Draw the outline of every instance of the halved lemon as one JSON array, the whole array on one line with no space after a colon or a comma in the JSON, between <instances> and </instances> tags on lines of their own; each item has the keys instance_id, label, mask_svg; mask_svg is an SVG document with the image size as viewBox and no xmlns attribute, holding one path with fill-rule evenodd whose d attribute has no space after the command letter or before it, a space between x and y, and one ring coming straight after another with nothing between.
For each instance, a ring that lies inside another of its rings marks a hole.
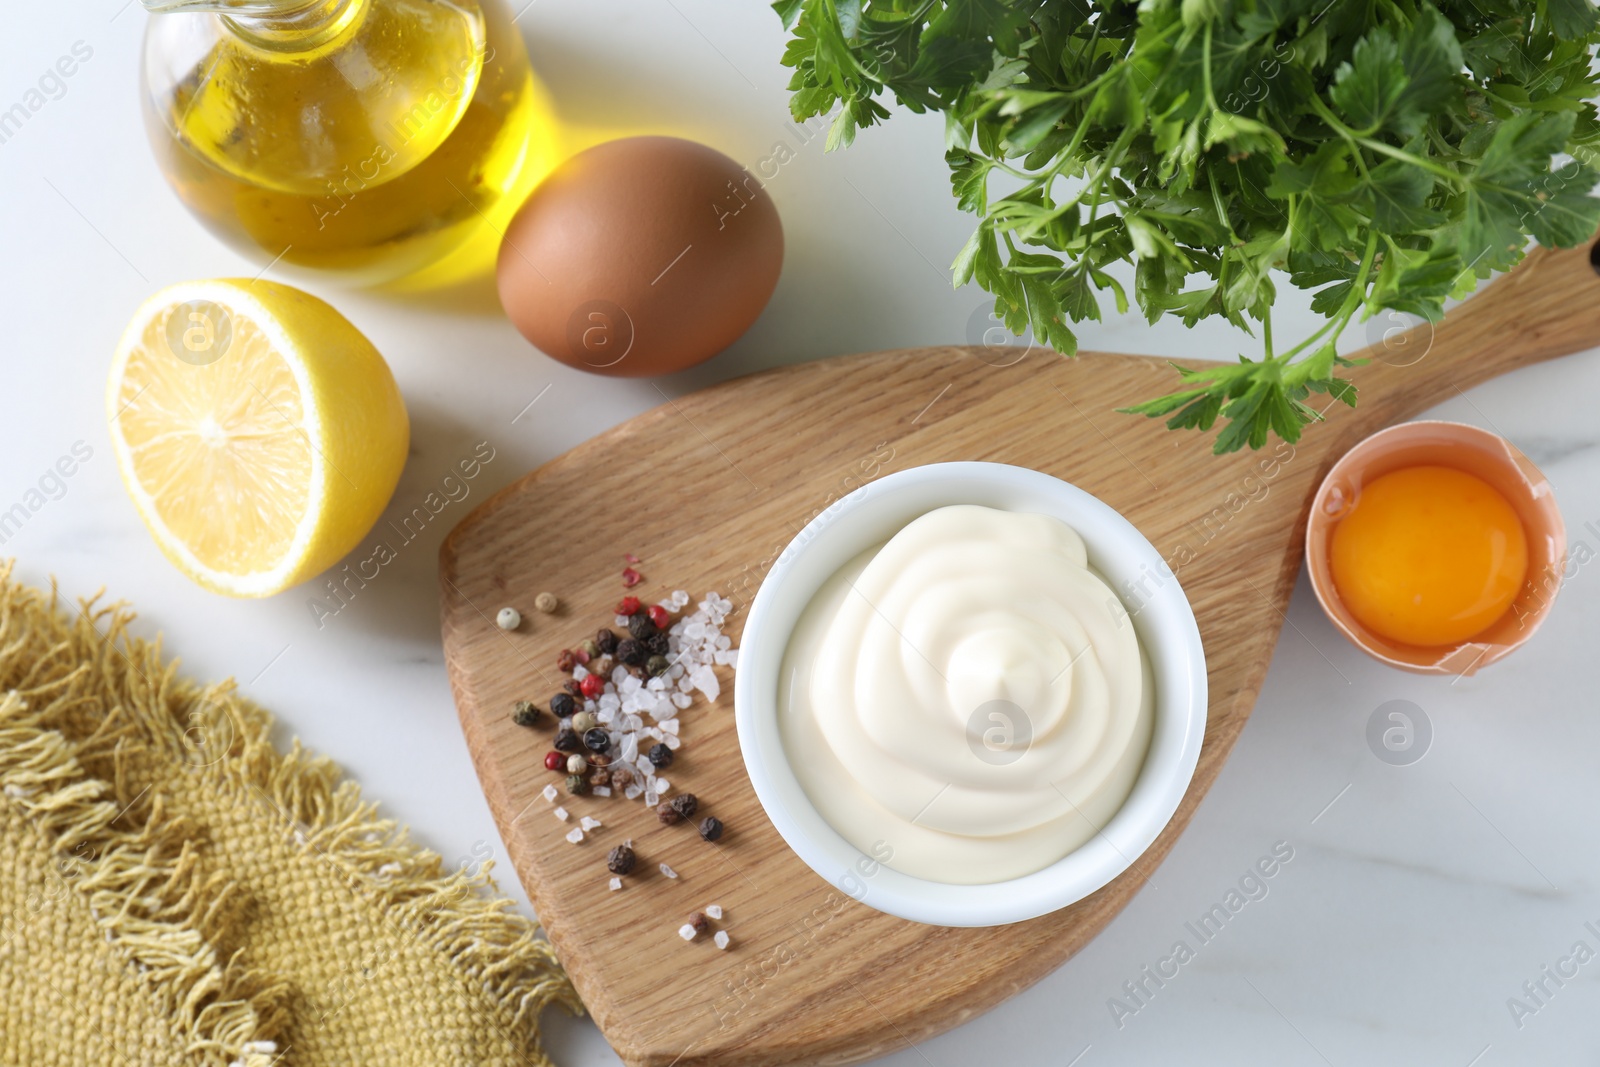
<instances>
[{"instance_id":1,"label":"halved lemon","mask_svg":"<svg viewBox=\"0 0 1600 1067\"><path fill-rule=\"evenodd\" d=\"M106 391L112 442L124 482L159 547L180 570L208 589L235 596L267 596L317 575L348 553L373 526L393 493L409 449L409 422L401 395L385 360L356 328L326 303L289 286L263 281L221 279L180 284L159 292L141 307L120 339Z\"/></svg>"}]
</instances>

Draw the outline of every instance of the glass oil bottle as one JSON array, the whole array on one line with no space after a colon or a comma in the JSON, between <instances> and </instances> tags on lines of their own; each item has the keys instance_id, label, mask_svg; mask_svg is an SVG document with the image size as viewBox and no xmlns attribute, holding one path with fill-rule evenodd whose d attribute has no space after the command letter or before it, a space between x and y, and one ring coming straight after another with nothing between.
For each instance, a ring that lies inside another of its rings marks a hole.
<instances>
[{"instance_id":1,"label":"glass oil bottle","mask_svg":"<svg viewBox=\"0 0 1600 1067\"><path fill-rule=\"evenodd\" d=\"M146 125L159 165L184 204L219 238L256 261L335 273L358 284L377 284L412 274L447 255L485 226L548 160L534 158L549 141L525 47L502 0L143 0L150 12L143 59Z\"/></svg>"}]
</instances>

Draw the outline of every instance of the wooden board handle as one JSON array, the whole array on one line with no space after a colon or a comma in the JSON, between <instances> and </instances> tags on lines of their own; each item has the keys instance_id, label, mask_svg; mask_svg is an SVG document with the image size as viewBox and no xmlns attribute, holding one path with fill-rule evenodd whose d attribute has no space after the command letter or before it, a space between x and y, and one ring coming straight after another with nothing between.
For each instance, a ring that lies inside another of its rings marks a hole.
<instances>
[{"instance_id":1,"label":"wooden board handle","mask_svg":"<svg viewBox=\"0 0 1600 1067\"><path fill-rule=\"evenodd\" d=\"M1425 323L1355 354L1371 362L1348 373L1360 392L1360 406L1340 421L1366 432L1409 417L1453 394L1513 369L1600 345L1600 251L1593 240L1571 249L1534 248L1518 266L1452 310L1438 326Z\"/></svg>"}]
</instances>

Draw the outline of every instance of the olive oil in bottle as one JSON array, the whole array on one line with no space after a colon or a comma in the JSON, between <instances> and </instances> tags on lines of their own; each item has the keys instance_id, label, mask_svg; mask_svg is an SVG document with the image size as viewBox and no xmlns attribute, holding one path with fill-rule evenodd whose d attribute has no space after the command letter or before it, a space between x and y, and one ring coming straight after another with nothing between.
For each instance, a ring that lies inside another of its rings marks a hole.
<instances>
[{"instance_id":1,"label":"olive oil in bottle","mask_svg":"<svg viewBox=\"0 0 1600 1067\"><path fill-rule=\"evenodd\" d=\"M253 259L338 274L362 285L399 279L435 262L474 236L549 160L537 159L548 139L525 47L501 0L143 0L151 12L144 54L146 124L159 164L182 201L219 238Z\"/></svg>"}]
</instances>

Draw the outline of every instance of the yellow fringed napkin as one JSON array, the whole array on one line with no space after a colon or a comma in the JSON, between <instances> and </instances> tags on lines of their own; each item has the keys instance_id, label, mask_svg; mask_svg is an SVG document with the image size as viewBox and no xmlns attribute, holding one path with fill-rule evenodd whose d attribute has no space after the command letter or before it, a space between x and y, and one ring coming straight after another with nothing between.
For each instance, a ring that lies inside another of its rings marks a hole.
<instances>
[{"instance_id":1,"label":"yellow fringed napkin","mask_svg":"<svg viewBox=\"0 0 1600 1067\"><path fill-rule=\"evenodd\" d=\"M576 993L535 926L492 892L487 872L446 871L437 855L416 846L325 759L272 747L269 713L239 698L231 682L205 687L181 680L158 646L127 634L128 612L85 603L80 610L13 581L7 565L0 569L0 1066L19 1067L204 1064L222 1067L488 1067L550 1067L539 1045L539 1015L549 1003L581 1011Z\"/></svg>"}]
</instances>

